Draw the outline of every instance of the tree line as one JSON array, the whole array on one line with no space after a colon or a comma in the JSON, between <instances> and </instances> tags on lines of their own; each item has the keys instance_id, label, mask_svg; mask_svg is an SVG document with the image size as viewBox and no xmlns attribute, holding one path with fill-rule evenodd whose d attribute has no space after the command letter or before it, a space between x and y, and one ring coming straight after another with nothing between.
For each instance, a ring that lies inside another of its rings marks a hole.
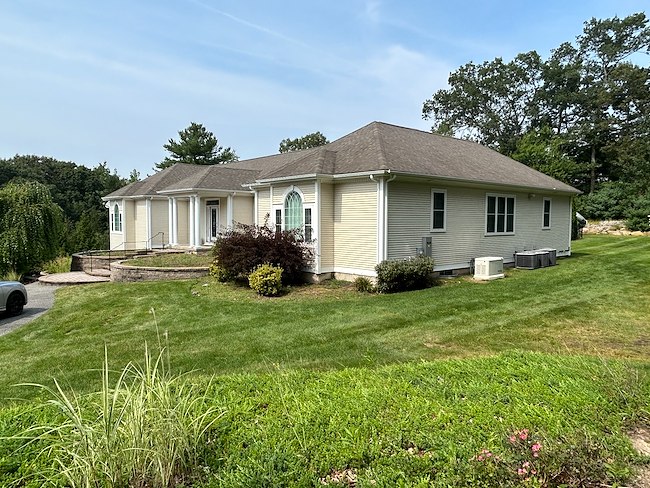
<instances>
[{"instance_id":1,"label":"tree line","mask_svg":"<svg viewBox=\"0 0 650 488\"><path fill-rule=\"evenodd\" d=\"M91 169L71 162L60 161L49 157L17 155L12 158L0 160L0 275L12 270L21 274L37 269L44 262L61 255L91 249L106 249L108 245L108 221L101 197L125 185L127 181L108 169L107 163L103 163Z\"/></svg>"},{"instance_id":2,"label":"tree line","mask_svg":"<svg viewBox=\"0 0 650 488\"><path fill-rule=\"evenodd\" d=\"M645 13L637 13L624 18L592 19L584 23L583 32L572 42L563 42L545 60L535 51L521 53L507 63L500 57L478 64L470 62L451 73L448 80L449 88L439 90L423 104L422 117L433 122L432 132L474 140L580 189L584 194L576 199L574 206L588 218L627 219L629 228L650 230L647 216L650 212L650 74L648 66L650 47L650 30Z\"/></svg>"}]
</instances>

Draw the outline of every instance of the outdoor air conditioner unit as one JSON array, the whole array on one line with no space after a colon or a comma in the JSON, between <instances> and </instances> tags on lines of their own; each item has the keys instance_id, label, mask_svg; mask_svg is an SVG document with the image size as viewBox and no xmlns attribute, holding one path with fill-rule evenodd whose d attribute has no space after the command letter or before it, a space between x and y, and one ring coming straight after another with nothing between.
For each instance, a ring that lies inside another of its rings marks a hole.
<instances>
[{"instance_id":1,"label":"outdoor air conditioner unit","mask_svg":"<svg viewBox=\"0 0 650 488\"><path fill-rule=\"evenodd\" d=\"M535 269L549 266L550 260L549 250L538 250L519 252L515 253L515 268L531 269Z\"/></svg>"},{"instance_id":2,"label":"outdoor air conditioner unit","mask_svg":"<svg viewBox=\"0 0 650 488\"><path fill-rule=\"evenodd\" d=\"M557 263L557 250L552 248L540 248L542 249L538 249L538 251L547 253L548 255L548 266L555 266Z\"/></svg>"},{"instance_id":3,"label":"outdoor air conditioner unit","mask_svg":"<svg viewBox=\"0 0 650 488\"><path fill-rule=\"evenodd\" d=\"M503 257L480 257L475 259L474 268L474 279L481 280L491 280L505 277L504 276L503 269Z\"/></svg>"}]
</instances>

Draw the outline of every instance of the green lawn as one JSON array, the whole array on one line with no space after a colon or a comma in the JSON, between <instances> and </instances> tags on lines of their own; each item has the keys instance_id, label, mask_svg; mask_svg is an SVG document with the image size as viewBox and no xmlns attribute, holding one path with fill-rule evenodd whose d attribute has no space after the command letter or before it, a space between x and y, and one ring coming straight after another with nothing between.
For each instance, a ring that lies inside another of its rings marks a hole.
<instances>
[{"instance_id":1,"label":"green lawn","mask_svg":"<svg viewBox=\"0 0 650 488\"><path fill-rule=\"evenodd\" d=\"M137 283L112 283L59 289L55 306L49 313L11 334L0 337L0 396L24 395L9 385L26 381L47 382L53 375L84 391L96 387L99 378L93 370L101 364L105 343L117 368L140 357L144 341L155 344L158 332L166 335L175 366L183 371L195 370L208 374L293 368L334 369L350 366L372 367L397 362L493 354L512 349L568 354L588 354L615 358L646 359L650 356L650 252L647 238L588 237L574 244L574 255L549 269L508 271L506 279L478 284L465 279L446 281L444 285L426 290L392 295L360 295L349 287L305 287L295 289L282 298L260 298L251 291L205 279L179 282Z\"/></svg>"},{"instance_id":2,"label":"green lawn","mask_svg":"<svg viewBox=\"0 0 650 488\"><path fill-rule=\"evenodd\" d=\"M168 343L174 372L195 371L186 378L208 394L210 405L223 414L207 435L192 487L303 486L353 486L364 487L487 486L628 486L635 465L641 464L625 434L634 425L650 423L650 253L648 237L629 238L600 236L574 242L574 255L551 268L530 271L508 270L506 279L485 283L456 278L428 290L392 295L363 295L341 282L295 288L281 298L260 298L248 289L218 283L208 279L177 282L93 285L59 290L54 309L34 322L0 339L0 389L5 407L0 409L0 438L57 415L50 410L34 411L33 403L9 407L11 396L31 397L36 390L9 386L21 381L48 383L53 375L79 392L97 391L105 344L114 370L131 361L142 362L143 344ZM0 445L0 484L9 484L46 466L47 458L32 464L40 444L17 452L18 439ZM525 441L509 439L527 429Z\"/></svg>"},{"instance_id":3,"label":"green lawn","mask_svg":"<svg viewBox=\"0 0 650 488\"><path fill-rule=\"evenodd\" d=\"M210 265L214 259L211 254L168 253L163 253L150 256L146 256L128 260L122 264L133 266L152 267L206 267Z\"/></svg>"}]
</instances>

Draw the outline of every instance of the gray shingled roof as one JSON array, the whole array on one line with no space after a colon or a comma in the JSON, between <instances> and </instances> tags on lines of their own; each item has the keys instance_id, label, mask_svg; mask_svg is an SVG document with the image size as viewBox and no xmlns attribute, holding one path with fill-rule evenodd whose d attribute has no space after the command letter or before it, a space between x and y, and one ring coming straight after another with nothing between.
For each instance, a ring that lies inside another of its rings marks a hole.
<instances>
[{"instance_id":1,"label":"gray shingled roof","mask_svg":"<svg viewBox=\"0 0 650 488\"><path fill-rule=\"evenodd\" d=\"M571 187L493 150L474 142L452 138L418 130L378 122L374 122L319 149L336 155L328 164L321 164L322 155L313 152L287 165L260 175L260 179L272 179L304 174L346 174L382 170L394 173L494 184L501 184L531 188L552 189L574 193L580 193Z\"/></svg>"},{"instance_id":2,"label":"gray shingled roof","mask_svg":"<svg viewBox=\"0 0 650 488\"><path fill-rule=\"evenodd\" d=\"M374 122L322 147L252 159L220 165L198 167L194 165L179 164L113 192L108 197L151 195L163 190L205 189L242 190L242 184L306 175L333 175L378 171L386 171L395 174L413 175L462 181L554 190L572 193L580 193L572 187L528 167L478 143L453 138L379 122Z\"/></svg>"},{"instance_id":3,"label":"gray shingled roof","mask_svg":"<svg viewBox=\"0 0 650 488\"><path fill-rule=\"evenodd\" d=\"M228 165L216 165L214 166L205 166L190 176L178 182L168 186L163 191L168 191L192 189L233 190L242 191L244 183L249 183L255 180L259 171L239 168L232 168Z\"/></svg>"}]
</instances>

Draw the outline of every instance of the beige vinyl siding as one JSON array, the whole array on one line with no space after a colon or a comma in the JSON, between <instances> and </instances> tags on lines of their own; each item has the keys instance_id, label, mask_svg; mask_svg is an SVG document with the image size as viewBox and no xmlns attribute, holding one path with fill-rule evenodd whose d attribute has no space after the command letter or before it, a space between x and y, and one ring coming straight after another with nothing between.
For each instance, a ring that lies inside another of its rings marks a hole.
<instances>
[{"instance_id":1,"label":"beige vinyl siding","mask_svg":"<svg viewBox=\"0 0 650 488\"><path fill-rule=\"evenodd\" d=\"M146 202L143 198L142 200L135 200L135 206L134 231L133 238L135 248L139 249L143 249L146 247L147 235L147 221Z\"/></svg>"},{"instance_id":2,"label":"beige vinyl siding","mask_svg":"<svg viewBox=\"0 0 650 488\"><path fill-rule=\"evenodd\" d=\"M185 246L189 245L189 200L183 200L179 198L177 201L177 223L178 227L177 231L178 235L178 245Z\"/></svg>"},{"instance_id":3,"label":"beige vinyl siding","mask_svg":"<svg viewBox=\"0 0 650 488\"><path fill-rule=\"evenodd\" d=\"M133 249L136 247L135 240L135 201L131 200L124 200L123 217L123 229L124 233L123 237L124 247L128 249Z\"/></svg>"},{"instance_id":4,"label":"beige vinyl siding","mask_svg":"<svg viewBox=\"0 0 650 488\"><path fill-rule=\"evenodd\" d=\"M331 184L321 183L320 194L320 232L318 237L320 246L320 263L321 269L332 270L334 266L334 185Z\"/></svg>"},{"instance_id":5,"label":"beige vinyl siding","mask_svg":"<svg viewBox=\"0 0 650 488\"><path fill-rule=\"evenodd\" d=\"M252 195L250 196L233 196L233 219L235 223L252 224L254 223L254 199Z\"/></svg>"},{"instance_id":6,"label":"beige vinyl siding","mask_svg":"<svg viewBox=\"0 0 650 488\"><path fill-rule=\"evenodd\" d=\"M267 214L271 219L270 193L270 189L258 189L257 204L257 217L258 225L264 225L265 219L267 218Z\"/></svg>"},{"instance_id":7,"label":"beige vinyl siding","mask_svg":"<svg viewBox=\"0 0 650 488\"><path fill-rule=\"evenodd\" d=\"M219 219L220 229L224 230L226 229L228 224L227 219L227 198L220 198L219 215Z\"/></svg>"},{"instance_id":8,"label":"beige vinyl siding","mask_svg":"<svg viewBox=\"0 0 650 488\"><path fill-rule=\"evenodd\" d=\"M284 204L285 195L290 192L292 188L303 193L303 203L315 203L315 180L305 182L299 182L289 185L273 185L273 205L280 205Z\"/></svg>"},{"instance_id":9,"label":"beige vinyl siding","mask_svg":"<svg viewBox=\"0 0 650 488\"><path fill-rule=\"evenodd\" d=\"M151 216L152 220L151 225L152 240L151 244L153 248L162 247L163 242L166 246L170 241L169 230L169 204L167 199L155 199L151 201Z\"/></svg>"},{"instance_id":10,"label":"beige vinyl siding","mask_svg":"<svg viewBox=\"0 0 650 488\"><path fill-rule=\"evenodd\" d=\"M484 256L502 256L505 262L512 262L515 251L546 247L558 249L558 254L567 254L570 249L569 223L570 215L570 196L536 194L529 199L529 193L472 189L394 182L388 187L388 259L400 259L415 255L417 248L422 246L422 236L432 236L432 254L437 268L469 266L469 259ZM486 194L515 196L515 235L485 236L485 218ZM431 232L431 188L447 190L446 215L446 232ZM552 198L551 217L551 229L542 230L543 207L543 197Z\"/></svg>"},{"instance_id":11,"label":"beige vinyl siding","mask_svg":"<svg viewBox=\"0 0 650 488\"><path fill-rule=\"evenodd\" d=\"M377 183L367 180L335 184L334 191L334 266L336 271L342 268L349 269L363 270L374 272L374 268L377 262Z\"/></svg>"}]
</instances>

